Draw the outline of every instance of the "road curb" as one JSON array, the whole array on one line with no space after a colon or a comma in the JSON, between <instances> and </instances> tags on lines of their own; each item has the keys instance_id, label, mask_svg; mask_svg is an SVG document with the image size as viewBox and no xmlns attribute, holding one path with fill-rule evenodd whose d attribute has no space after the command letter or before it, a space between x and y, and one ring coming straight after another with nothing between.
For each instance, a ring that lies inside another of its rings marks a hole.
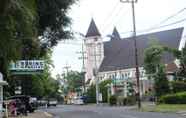
<instances>
[{"instance_id":1,"label":"road curb","mask_svg":"<svg viewBox=\"0 0 186 118\"><path fill-rule=\"evenodd\" d=\"M186 117L186 111L178 111L180 112L175 112L178 114L182 116Z\"/></svg>"}]
</instances>

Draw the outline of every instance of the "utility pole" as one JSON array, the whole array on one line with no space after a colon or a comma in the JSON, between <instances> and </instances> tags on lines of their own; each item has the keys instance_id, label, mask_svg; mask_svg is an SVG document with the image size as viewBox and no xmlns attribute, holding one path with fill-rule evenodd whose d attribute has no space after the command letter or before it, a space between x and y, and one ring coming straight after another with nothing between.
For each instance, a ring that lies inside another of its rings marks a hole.
<instances>
[{"instance_id":1,"label":"utility pole","mask_svg":"<svg viewBox=\"0 0 186 118\"><path fill-rule=\"evenodd\" d=\"M84 88L83 92L85 93L86 92L86 88L85 77L85 72L86 74L85 67L85 59L87 59L86 55L86 51L84 49L84 38L82 41L82 50L79 52L78 53L82 54L82 56L78 58L81 59L82 59L82 66L83 80L83 90Z\"/></svg>"},{"instance_id":2,"label":"utility pole","mask_svg":"<svg viewBox=\"0 0 186 118\"><path fill-rule=\"evenodd\" d=\"M97 56L101 56L101 54L97 53L96 48L97 50L97 45L95 45L99 43L100 42L96 42L92 45L94 45L93 54L92 56L94 57L93 61L94 59L94 66L93 73L95 81L96 87L96 103L98 106L99 102L99 79L97 75L98 75L98 69L97 60Z\"/></svg>"},{"instance_id":3,"label":"utility pole","mask_svg":"<svg viewBox=\"0 0 186 118\"><path fill-rule=\"evenodd\" d=\"M96 47L96 43L95 41L94 54L94 59L95 63L94 74L96 85L96 103L98 106L99 102L99 82L97 76L98 72L97 65L97 58Z\"/></svg>"},{"instance_id":4,"label":"utility pole","mask_svg":"<svg viewBox=\"0 0 186 118\"><path fill-rule=\"evenodd\" d=\"M137 0L120 0L120 2L127 3L131 3L132 7L132 11L133 21L133 38L134 42L135 54L135 64L136 72L137 86L137 93L138 107L140 110L141 106L140 91L140 87L139 78L140 74L139 76L140 73L139 72L138 57L137 43L136 38L136 28L135 13L135 8L134 3L137 3Z\"/></svg>"},{"instance_id":5,"label":"utility pole","mask_svg":"<svg viewBox=\"0 0 186 118\"><path fill-rule=\"evenodd\" d=\"M95 64L94 62L95 65L93 66L95 66L93 70L93 73L96 85L96 103L98 106L99 102L99 81L97 77L98 72L97 61L97 56L99 56L99 53L98 55L96 51L97 47L96 49L96 43L98 42L96 42L93 44L94 46L93 52L94 51L93 53L95 54L91 55L95 57L94 58ZM82 53L83 65L83 67L85 67L84 64L84 59L88 58L87 57L86 58L84 54L86 53ZM87 38L81 33L77 33L84 38Z\"/></svg>"},{"instance_id":6,"label":"utility pole","mask_svg":"<svg viewBox=\"0 0 186 118\"><path fill-rule=\"evenodd\" d=\"M71 67L72 66L68 66L66 63L66 66L63 67L66 71L68 77L69 70Z\"/></svg>"}]
</instances>

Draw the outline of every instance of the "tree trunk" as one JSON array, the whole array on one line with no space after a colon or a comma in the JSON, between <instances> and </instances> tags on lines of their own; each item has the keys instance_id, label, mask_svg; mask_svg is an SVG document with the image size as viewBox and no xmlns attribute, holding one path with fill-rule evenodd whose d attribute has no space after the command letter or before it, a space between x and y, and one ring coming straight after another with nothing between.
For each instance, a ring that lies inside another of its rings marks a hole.
<instances>
[{"instance_id":1,"label":"tree trunk","mask_svg":"<svg viewBox=\"0 0 186 118\"><path fill-rule=\"evenodd\" d=\"M1 0L0 5L0 15L4 15L6 12L8 8L10 1L11 0Z\"/></svg>"}]
</instances>

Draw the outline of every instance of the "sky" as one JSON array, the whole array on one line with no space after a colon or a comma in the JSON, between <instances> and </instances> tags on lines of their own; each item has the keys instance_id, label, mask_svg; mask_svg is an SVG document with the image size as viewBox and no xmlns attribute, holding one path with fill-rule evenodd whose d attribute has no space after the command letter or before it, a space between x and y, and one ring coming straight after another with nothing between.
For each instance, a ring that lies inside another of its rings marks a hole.
<instances>
[{"instance_id":1,"label":"sky","mask_svg":"<svg viewBox=\"0 0 186 118\"><path fill-rule=\"evenodd\" d=\"M132 13L131 4L127 3L121 3L120 0L80 0L74 5L73 5L69 11L69 15L72 20L72 25L71 27L72 31L81 33L86 34L89 24L93 17L99 30L104 40L108 39L107 35L112 33L114 26L116 26L119 32L122 37L126 37L131 35L132 27ZM140 0L135 4L135 8L136 26L137 34L141 34L169 29L177 27L181 27L185 26L186 22L181 22L184 19L186 19L186 9L184 9L186 6L186 0ZM64 66L69 66L71 70L81 71L82 65L82 60L78 59L82 55L77 52L81 51L81 41L83 37L78 36L72 41L62 41L54 48L52 58L55 68L53 68L52 75L60 74L65 72ZM181 21L178 23L173 25L169 25L170 24ZM163 25L165 27L159 27Z\"/></svg>"}]
</instances>

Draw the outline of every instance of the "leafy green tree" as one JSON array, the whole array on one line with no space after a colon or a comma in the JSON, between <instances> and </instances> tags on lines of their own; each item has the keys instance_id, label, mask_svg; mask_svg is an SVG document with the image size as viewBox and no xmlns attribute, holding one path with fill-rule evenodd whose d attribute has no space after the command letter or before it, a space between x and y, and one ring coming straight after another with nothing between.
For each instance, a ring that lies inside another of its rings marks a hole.
<instances>
[{"instance_id":1,"label":"leafy green tree","mask_svg":"<svg viewBox=\"0 0 186 118\"><path fill-rule=\"evenodd\" d=\"M45 83L43 82L44 80L43 79L45 78L40 78L36 76L34 76L33 75L32 80L30 84L32 85L30 90L30 94L28 95L34 96L38 98L42 98L46 93L44 86L45 86Z\"/></svg>"},{"instance_id":2,"label":"leafy green tree","mask_svg":"<svg viewBox=\"0 0 186 118\"><path fill-rule=\"evenodd\" d=\"M85 102L90 103L96 103L96 89L95 85L92 84L87 90L86 94L85 94L87 97L87 101Z\"/></svg>"},{"instance_id":3,"label":"leafy green tree","mask_svg":"<svg viewBox=\"0 0 186 118\"><path fill-rule=\"evenodd\" d=\"M184 47L181 51L177 52L177 56L178 54L177 59L179 59L180 63L179 67L180 65L180 67L177 73L176 74L177 80L181 81L186 83L186 47Z\"/></svg>"},{"instance_id":4,"label":"leafy green tree","mask_svg":"<svg viewBox=\"0 0 186 118\"><path fill-rule=\"evenodd\" d=\"M76 1L74 0L0 0L0 32L1 40L0 45L1 49L0 54L0 70L6 78L8 69L9 62L13 60L24 59L38 59L47 53L48 49L56 45L59 40L64 39L70 38L70 30L67 30L70 24L70 19L67 15L71 5Z\"/></svg>"},{"instance_id":5,"label":"leafy green tree","mask_svg":"<svg viewBox=\"0 0 186 118\"><path fill-rule=\"evenodd\" d=\"M0 72L2 72L5 78L8 82L10 86L6 87L5 89L12 93L14 87L17 82L13 83L12 78L9 74L8 68L10 62L22 59L40 59L44 58L49 53L51 48L57 44L59 40L66 39L70 38L71 34L70 30L68 30L70 26L70 19L67 15L70 7L76 0L0 0L0 40L1 38L0 47L1 47L0 54ZM27 77L25 76L22 78L28 78L22 80L22 84L26 87L23 88L24 93L27 93L35 95L44 94L48 91L53 92L58 88L49 87L58 84L51 79L50 71L48 69L45 73L39 76L31 76ZM27 84L32 82L33 88L31 89L31 84ZM42 86L45 86L44 93ZM37 83L41 86L36 86ZM31 93L27 90L32 90ZM40 78L42 80L37 80ZM34 91L39 90L41 91Z\"/></svg>"},{"instance_id":6,"label":"leafy green tree","mask_svg":"<svg viewBox=\"0 0 186 118\"><path fill-rule=\"evenodd\" d=\"M169 93L170 93L169 82L166 76L165 67L163 64L158 67L158 71L156 75L154 76L155 80L154 78L155 84L155 86L154 87L156 91L155 95L159 98L160 96L165 95Z\"/></svg>"},{"instance_id":7,"label":"leafy green tree","mask_svg":"<svg viewBox=\"0 0 186 118\"><path fill-rule=\"evenodd\" d=\"M39 35L41 35L45 40L45 41L42 46L44 47L42 48L46 48L55 46L58 42L59 40L63 39L67 39L71 37L71 32L69 29L71 28L68 28L71 22L71 19L67 16L68 10L69 10L71 5L76 1L78 0L38 0L37 7L38 7L39 25L38 27L39 31Z\"/></svg>"},{"instance_id":8,"label":"leafy green tree","mask_svg":"<svg viewBox=\"0 0 186 118\"><path fill-rule=\"evenodd\" d=\"M108 99L108 89L107 85L110 84L111 84L112 80L104 80L106 81L102 81L99 85L100 90L100 94L101 92L102 94L103 101L101 102L109 102L107 101Z\"/></svg>"},{"instance_id":9,"label":"leafy green tree","mask_svg":"<svg viewBox=\"0 0 186 118\"><path fill-rule=\"evenodd\" d=\"M169 89L169 83L166 76L165 72L165 68L163 63L162 65L161 59L162 55L165 50L164 50L163 46L159 45L160 44L156 44L151 46L145 50L144 65L145 71L146 69L146 74L148 75L152 75L153 78L155 82L154 88L155 90L155 94L158 98L162 95L166 94L170 92Z\"/></svg>"},{"instance_id":10,"label":"leafy green tree","mask_svg":"<svg viewBox=\"0 0 186 118\"><path fill-rule=\"evenodd\" d=\"M145 50L144 63L144 67L146 71L147 74L155 74L157 71L157 69L161 63L161 59L163 51L163 47L160 45L153 45L148 48L146 49Z\"/></svg>"},{"instance_id":11,"label":"leafy green tree","mask_svg":"<svg viewBox=\"0 0 186 118\"><path fill-rule=\"evenodd\" d=\"M105 102L104 103L109 101L107 101L108 99L108 91L107 93L108 88L107 85L110 84L111 84L112 80L104 80L106 81L101 81L103 82L99 83L99 92L103 94L102 95L103 101L101 102ZM96 88L94 84L92 84L88 89L85 95L89 98L88 99L87 102L90 103L95 103L96 101Z\"/></svg>"},{"instance_id":12,"label":"leafy green tree","mask_svg":"<svg viewBox=\"0 0 186 118\"><path fill-rule=\"evenodd\" d=\"M75 71L71 71L67 73L64 79L66 79L67 83L67 88L68 92L80 92L80 90L81 92L80 87L82 87L84 82L83 81L83 74L79 72Z\"/></svg>"}]
</instances>

